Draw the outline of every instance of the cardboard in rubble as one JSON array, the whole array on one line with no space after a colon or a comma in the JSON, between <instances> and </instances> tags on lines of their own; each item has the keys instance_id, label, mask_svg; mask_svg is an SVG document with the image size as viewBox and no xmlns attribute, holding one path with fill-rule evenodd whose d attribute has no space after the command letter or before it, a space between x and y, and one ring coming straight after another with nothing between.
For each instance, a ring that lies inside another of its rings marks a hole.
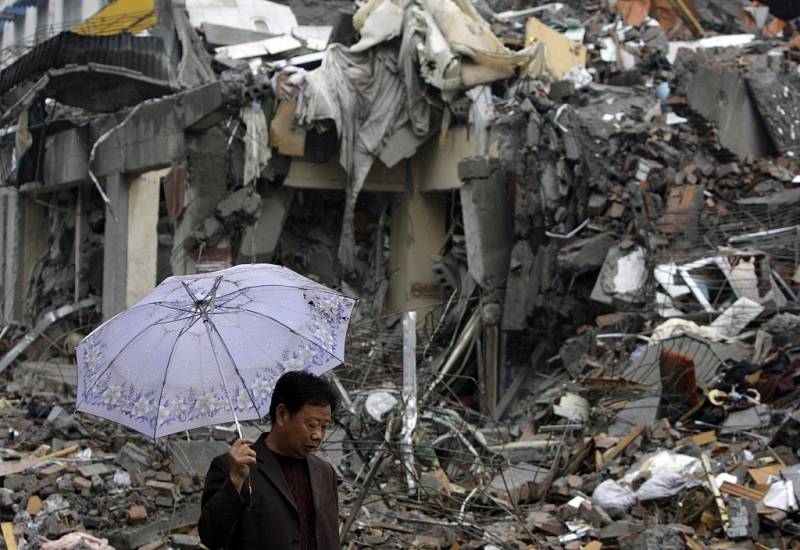
<instances>
[{"instance_id":1,"label":"cardboard in rubble","mask_svg":"<svg viewBox=\"0 0 800 550\"><path fill-rule=\"evenodd\" d=\"M296 102L290 101L280 101L278 105L270 126L270 135L269 140L271 145L277 148L280 153L289 156L303 156L305 153L305 141L306 131L293 128L293 119L296 108Z\"/></svg>"},{"instance_id":2,"label":"cardboard in rubble","mask_svg":"<svg viewBox=\"0 0 800 550\"><path fill-rule=\"evenodd\" d=\"M557 79L561 79L572 69L577 65L585 68L587 57L587 50L585 46L571 40L561 33L550 28L536 18L530 18L526 25L525 42L526 48L534 46L539 43L544 43L546 47L543 53L545 63L544 68L546 73ZM535 58L528 67L528 75L535 77L541 76L542 65Z\"/></svg>"}]
</instances>

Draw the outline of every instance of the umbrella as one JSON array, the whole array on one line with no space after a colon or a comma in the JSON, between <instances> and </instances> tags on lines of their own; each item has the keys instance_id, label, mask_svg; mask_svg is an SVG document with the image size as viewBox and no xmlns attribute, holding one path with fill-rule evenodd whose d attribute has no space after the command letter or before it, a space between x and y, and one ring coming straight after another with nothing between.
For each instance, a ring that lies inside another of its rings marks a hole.
<instances>
[{"instance_id":1,"label":"umbrella","mask_svg":"<svg viewBox=\"0 0 800 550\"><path fill-rule=\"evenodd\" d=\"M267 415L275 381L285 372L301 370L319 375L343 363L345 339L355 300L278 265L242 265L212 273L168 278L137 303L98 327L77 345L78 381L76 410L112 420L156 439L183 430L223 423L259 419Z\"/></svg>"}]
</instances>

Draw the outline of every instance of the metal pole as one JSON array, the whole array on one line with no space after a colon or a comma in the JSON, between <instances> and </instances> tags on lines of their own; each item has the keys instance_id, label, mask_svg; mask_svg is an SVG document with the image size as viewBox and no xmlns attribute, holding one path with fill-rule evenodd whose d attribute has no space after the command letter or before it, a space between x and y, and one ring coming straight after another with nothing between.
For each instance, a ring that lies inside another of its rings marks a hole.
<instances>
[{"instance_id":1,"label":"metal pole","mask_svg":"<svg viewBox=\"0 0 800 550\"><path fill-rule=\"evenodd\" d=\"M341 543L346 543L347 537L354 521L362 506L368 490L386 455L385 451L382 445L373 461L369 471L366 476L357 498L351 509L351 512L341 529L340 536Z\"/></svg>"},{"instance_id":2,"label":"metal pole","mask_svg":"<svg viewBox=\"0 0 800 550\"><path fill-rule=\"evenodd\" d=\"M403 459L405 468L406 480L409 494L413 494L416 489L414 450L414 434L418 418L417 395L416 350L416 332L417 312L406 312L403 319L403 384L402 395L405 406L403 415L402 440Z\"/></svg>"}]
</instances>

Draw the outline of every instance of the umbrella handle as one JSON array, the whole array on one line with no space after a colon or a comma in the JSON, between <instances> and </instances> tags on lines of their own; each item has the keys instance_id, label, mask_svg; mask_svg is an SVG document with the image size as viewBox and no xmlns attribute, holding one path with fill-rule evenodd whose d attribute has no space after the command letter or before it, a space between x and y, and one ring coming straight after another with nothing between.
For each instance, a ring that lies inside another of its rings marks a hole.
<instances>
[{"instance_id":1,"label":"umbrella handle","mask_svg":"<svg viewBox=\"0 0 800 550\"><path fill-rule=\"evenodd\" d=\"M252 498L253 494L251 482L251 477L249 473L248 474L247 480L248 484L248 489L250 500L250 505L252 505ZM243 439L240 423L236 417L234 411L234 419L239 438L239 439Z\"/></svg>"}]
</instances>

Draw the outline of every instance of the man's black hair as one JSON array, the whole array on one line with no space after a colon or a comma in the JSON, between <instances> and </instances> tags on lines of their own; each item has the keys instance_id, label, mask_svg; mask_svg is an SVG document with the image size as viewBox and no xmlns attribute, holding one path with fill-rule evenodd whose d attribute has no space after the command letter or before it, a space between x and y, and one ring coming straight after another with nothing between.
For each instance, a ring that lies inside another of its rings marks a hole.
<instances>
[{"instance_id":1,"label":"man's black hair","mask_svg":"<svg viewBox=\"0 0 800 550\"><path fill-rule=\"evenodd\" d=\"M291 415L297 414L305 405L330 405L332 413L335 409L337 404L337 397L329 384L323 379L311 374L300 371L284 373L277 381L272 397L269 410L270 419L274 425L276 418L277 405L283 404L288 410Z\"/></svg>"}]
</instances>

